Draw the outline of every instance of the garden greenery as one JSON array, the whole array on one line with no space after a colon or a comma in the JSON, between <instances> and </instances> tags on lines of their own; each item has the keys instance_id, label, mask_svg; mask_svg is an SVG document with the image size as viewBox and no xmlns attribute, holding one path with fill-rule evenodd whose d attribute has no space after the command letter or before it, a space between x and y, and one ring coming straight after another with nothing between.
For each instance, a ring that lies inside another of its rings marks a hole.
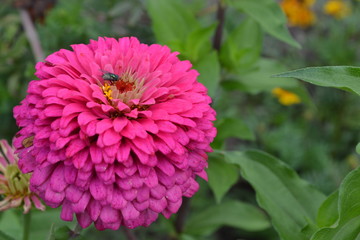
<instances>
[{"instance_id":1,"label":"garden greenery","mask_svg":"<svg viewBox=\"0 0 360 240\"><path fill-rule=\"evenodd\" d=\"M360 238L360 153L359 134L360 112L359 107L360 85L360 64L358 19L360 12L360 1L238 0L138 0L134 1L58 0L46 13L43 19L33 19L44 53L48 55L72 44L88 44L90 39L97 40L99 36L118 38L134 36L144 43L165 45L178 53L179 60L190 60L193 69L199 72L198 81L205 85L212 100L211 108L215 108L217 135L211 145L214 151L208 154L208 182L199 178L200 191L190 198L183 198L181 209L168 220L161 216L147 228L141 227L131 230L123 226L121 231L99 231L93 226L81 230L74 222L65 222L60 219L60 209L47 208L43 212L25 207L32 214L24 215L17 207L0 213L0 239L47 239L58 240L74 238L79 239L119 239L120 235L129 239L164 239L193 240L197 239L328 240L354 240ZM18 130L12 115L13 108L25 97L28 83L33 78L35 61L17 9L9 1L0 7L0 113L1 117L0 136L10 141ZM302 12L309 18L300 18ZM36 208L43 209L39 201ZM111 228L98 225L98 229ZM22 153L20 162L26 160ZM120 222L113 229L119 228ZM16 117L23 113L18 111Z\"/></svg>"}]
</instances>

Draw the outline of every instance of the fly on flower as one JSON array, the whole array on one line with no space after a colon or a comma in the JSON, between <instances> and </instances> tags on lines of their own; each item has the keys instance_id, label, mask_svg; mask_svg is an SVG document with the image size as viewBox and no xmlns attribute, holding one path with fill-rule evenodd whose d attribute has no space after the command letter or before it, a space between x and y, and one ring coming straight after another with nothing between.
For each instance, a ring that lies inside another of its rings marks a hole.
<instances>
[{"instance_id":1,"label":"fly on flower","mask_svg":"<svg viewBox=\"0 0 360 240\"><path fill-rule=\"evenodd\" d=\"M113 73L111 73L107 71L101 70L101 69L99 70L103 72L102 78L105 80L107 80L111 82L112 83L113 83L119 80L120 78L119 76Z\"/></svg>"}]
</instances>

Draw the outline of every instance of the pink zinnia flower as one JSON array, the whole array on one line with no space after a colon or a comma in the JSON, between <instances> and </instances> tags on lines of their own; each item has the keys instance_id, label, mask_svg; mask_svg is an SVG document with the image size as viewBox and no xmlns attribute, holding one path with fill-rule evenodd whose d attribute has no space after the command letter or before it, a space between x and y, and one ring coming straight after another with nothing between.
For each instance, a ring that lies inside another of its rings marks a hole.
<instances>
[{"instance_id":1,"label":"pink zinnia flower","mask_svg":"<svg viewBox=\"0 0 360 240\"><path fill-rule=\"evenodd\" d=\"M100 38L87 45L81 44L72 45L72 51L63 49L48 56L45 62L41 62L36 65L36 76L40 79L30 82L27 95L20 105L14 108L14 115L20 128L14 143L20 157L19 166L24 173L33 172L30 182L32 191L36 192L51 207L62 206L61 218L66 221L71 221L75 213L79 224L84 228L94 222L97 229L117 229L122 225L131 228L149 225L157 219L159 212L168 218L172 213L176 213L181 205L183 196L190 197L197 191L199 186L195 179L197 175L206 179L207 153L212 150L209 145L217 133L211 121L215 120L215 112L210 106L211 100L205 87L197 81L198 72L192 69L190 61L180 61L177 57L178 53L172 52L167 46L141 44L136 38Z\"/></svg>"},{"instance_id":2,"label":"pink zinnia flower","mask_svg":"<svg viewBox=\"0 0 360 240\"><path fill-rule=\"evenodd\" d=\"M36 195L29 190L29 184L30 174L22 174L18 167L18 159L14 152L14 149L10 146L6 140L0 140L0 195L3 199L0 203L0 211L6 210L10 208L15 208L21 206L23 203L23 208L25 214L29 212L32 206L32 201L36 208L40 210L45 210L45 206L41 202Z\"/></svg>"}]
</instances>

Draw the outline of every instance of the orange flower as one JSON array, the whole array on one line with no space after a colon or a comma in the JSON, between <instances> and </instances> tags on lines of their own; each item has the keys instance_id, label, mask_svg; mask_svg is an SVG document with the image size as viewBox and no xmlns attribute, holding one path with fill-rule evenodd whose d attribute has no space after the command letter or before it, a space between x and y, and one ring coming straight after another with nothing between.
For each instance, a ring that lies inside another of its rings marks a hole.
<instances>
[{"instance_id":1,"label":"orange flower","mask_svg":"<svg viewBox=\"0 0 360 240\"><path fill-rule=\"evenodd\" d=\"M289 91L287 91L281 88L275 88L272 90L272 94L277 97L279 102L283 105L287 106L300 103L301 101L301 100L298 95Z\"/></svg>"},{"instance_id":2,"label":"orange flower","mask_svg":"<svg viewBox=\"0 0 360 240\"><path fill-rule=\"evenodd\" d=\"M283 0L280 4L282 8L288 19L289 25L293 26L297 26L305 28L310 26L314 24L316 19L315 15L311 9L311 6L314 4L315 0Z\"/></svg>"}]
</instances>

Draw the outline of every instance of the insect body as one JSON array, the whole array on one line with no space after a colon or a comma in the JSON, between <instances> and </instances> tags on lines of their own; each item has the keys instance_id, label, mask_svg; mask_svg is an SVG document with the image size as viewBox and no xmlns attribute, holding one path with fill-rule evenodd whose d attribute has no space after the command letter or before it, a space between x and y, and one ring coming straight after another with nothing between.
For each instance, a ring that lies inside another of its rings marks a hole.
<instances>
[{"instance_id":1,"label":"insect body","mask_svg":"<svg viewBox=\"0 0 360 240\"><path fill-rule=\"evenodd\" d=\"M115 82L119 80L120 78L119 76L113 73L112 73L105 71L102 70L103 73L102 78L105 80L112 81L110 82Z\"/></svg>"}]
</instances>

